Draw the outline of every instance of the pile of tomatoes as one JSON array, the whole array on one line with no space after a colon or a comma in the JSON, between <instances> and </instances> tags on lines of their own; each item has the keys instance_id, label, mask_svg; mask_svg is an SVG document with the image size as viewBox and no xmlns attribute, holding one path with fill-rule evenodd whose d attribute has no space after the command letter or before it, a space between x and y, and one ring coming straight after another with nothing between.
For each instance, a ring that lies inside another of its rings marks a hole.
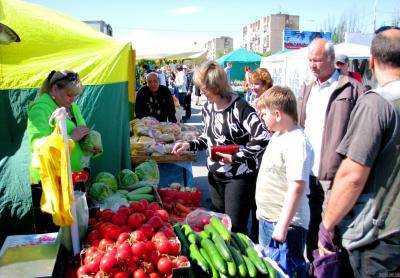
<instances>
[{"instance_id":1,"label":"pile of tomatoes","mask_svg":"<svg viewBox=\"0 0 400 278\"><path fill-rule=\"evenodd\" d=\"M115 213L110 210L98 211L95 218L89 219L90 227L90 231L87 236L86 243L88 247L82 250L81 257L81 266L77 272L78 278L84 277L137 278L150 277L148 278L167 277L172 277L172 269L189 266L189 260L184 256L180 256L181 247L180 243L173 230L173 227L168 223L169 217L168 212L162 209L158 203L149 203L145 200L131 203L129 207L123 206Z\"/></svg>"}]
</instances>

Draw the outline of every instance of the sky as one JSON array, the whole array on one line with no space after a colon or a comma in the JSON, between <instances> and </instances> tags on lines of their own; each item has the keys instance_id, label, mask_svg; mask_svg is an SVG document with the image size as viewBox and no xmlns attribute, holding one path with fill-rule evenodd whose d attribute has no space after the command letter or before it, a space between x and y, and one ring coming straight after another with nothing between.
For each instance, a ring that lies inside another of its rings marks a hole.
<instances>
[{"instance_id":1,"label":"sky","mask_svg":"<svg viewBox=\"0 0 400 278\"><path fill-rule=\"evenodd\" d=\"M115 37L120 40L132 41L138 55L167 54L194 51L201 51L205 42L215 37L224 36L231 36L234 40L234 48L238 48L242 43L242 27L266 15L282 12L300 16L300 30L311 31L319 30L328 19L338 20L344 14L356 14L366 32L373 32L373 18L374 5L376 1L376 25L390 24L390 19L396 14L400 15L400 0L331 0L327 1L297 0L194 0L115 0L111 1L97 0L27 0L30 2L63 12L79 20L103 20L112 26Z\"/></svg>"}]
</instances>

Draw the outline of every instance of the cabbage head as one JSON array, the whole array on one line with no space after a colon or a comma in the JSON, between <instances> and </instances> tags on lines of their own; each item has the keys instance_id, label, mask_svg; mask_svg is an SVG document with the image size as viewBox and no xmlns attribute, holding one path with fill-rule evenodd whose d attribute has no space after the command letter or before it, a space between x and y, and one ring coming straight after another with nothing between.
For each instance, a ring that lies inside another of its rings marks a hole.
<instances>
[{"instance_id":1,"label":"cabbage head","mask_svg":"<svg viewBox=\"0 0 400 278\"><path fill-rule=\"evenodd\" d=\"M142 163L135 168L135 172L138 177L140 181L146 181L153 184L158 184L159 180L159 171L157 163L153 160L149 160L147 161Z\"/></svg>"},{"instance_id":2,"label":"cabbage head","mask_svg":"<svg viewBox=\"0 0 400 278\"><path fill-rule=\"evenodd\" d=\"M105 172L101 172L95 177L94 182L95 183L99 182L104 183L110 187L113 191L116 191L118 189L118 185L117 180L111 173Z\"/></svg>"},{"instance_id":3,"label":"cabbage head","mask_svg":"<svg viewBox=\"0 0 400 278\"><path fill-rule=\"evenodd\" d=\"M129 169L123 169L117 176L118 184L120 189L128 189L131 187L135 186L139 181L139 180L138 176L134 172Z\"/></svg>"},{"instance_id":4,"label":"cabbage head","mask_svg":"<svg viewBox=\"0 0 400 278\"><path fill-rule=\"evenodd\" d=\"M95 156L99 155L103 153L103 149L101 135L100 133L94 130L90 130L88 135L83 138L80 142L81 147L83 151L94 156Z\"/></svg>"},{"instance_id":5,"label":"cabbage head","mask_svg":"<svg viewBox=\"0 0 400 278\"><path fill-rule=\"evenodd\" d=\"M111 188L106 184L101 182L97 182L92 184L89 190L89 194L91 198L97 201L101 201L107 198L112 192Z\"/></svg>"}]
</instances>

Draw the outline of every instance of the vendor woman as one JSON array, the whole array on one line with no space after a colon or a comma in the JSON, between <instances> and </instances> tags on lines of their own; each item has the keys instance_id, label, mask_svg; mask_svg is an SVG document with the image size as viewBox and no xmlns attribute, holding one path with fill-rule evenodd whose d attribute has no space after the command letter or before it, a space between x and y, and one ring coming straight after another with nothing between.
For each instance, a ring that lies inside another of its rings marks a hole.
<instances>
[{"instance_id":1,"label":"vendor woman","mask_svg":"<svg viewBox=\"0 0 400 278\"><path fill-rule=\"evenodd\" d=\"M40 209L40 200L42 193L40 181L39 169L38 148L53 131L54 127L49 124L49 119L54 111L61 106L65 108L68 116L66 122L68 134L73 141L78 142L89 133L89 129L87 128L78 106L74 101L76 97L83 91L83 87L77 73L70 71L52 71L44 81L36 99L29 107L28 112L28 133L31 153L30 177L32 186L32 199L35 227L35 232L45 232L57 230L53 223L50 214L43 213ZM73 172L79 172L89 165L89 158L85 156L79 144L74 144L70 157L71 161L71 168Z\"/></svg>"}]
</instances>

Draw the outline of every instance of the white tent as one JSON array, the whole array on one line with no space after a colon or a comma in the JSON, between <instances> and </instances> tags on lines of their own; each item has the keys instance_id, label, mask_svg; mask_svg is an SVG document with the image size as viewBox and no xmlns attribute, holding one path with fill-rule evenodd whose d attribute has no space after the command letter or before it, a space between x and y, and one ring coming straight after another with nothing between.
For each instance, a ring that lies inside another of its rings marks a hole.
<instances>
[{"instance_id":1,"label":"white tent","mask_svg":"<svg viewBox=\"0 0 400 278\"><path fill-rule=\"evenodd\" d=\"M302 48L297 50L287 51L279 53L263 58L262 58L260 66L269 70L275 85L289 86L297 96L299 92L300 88L304 81L310 80L312 77L309 69L307 57L308 52L308 48ZM370 46L348 43L342 43L334 46L336 54L345 54L351 59L368 59L370 54Z\"/></svg>"}]
</instances>

